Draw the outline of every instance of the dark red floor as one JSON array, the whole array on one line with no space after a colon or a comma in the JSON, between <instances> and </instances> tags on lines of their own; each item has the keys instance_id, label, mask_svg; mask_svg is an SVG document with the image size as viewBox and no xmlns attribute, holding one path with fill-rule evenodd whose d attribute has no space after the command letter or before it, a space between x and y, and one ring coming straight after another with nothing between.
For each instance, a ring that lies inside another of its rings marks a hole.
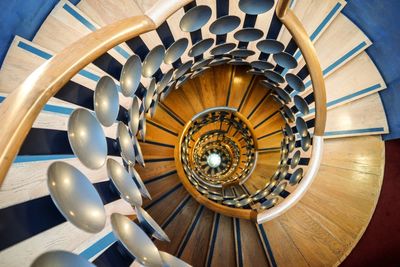
<instances>
[{"instance_id":1,"label":"dark red floor","mask_svg":"<svg viewBox=\"0 0 400 267\"><path fill-rule=\"evenodd\" d=\"M374 266L383 267L400 266L400 140L385 141L386 155L386 159L384 179L380 197L374 214L370 223L360 241L352 252L341 265L341 267L363 267Z\"/></svg>"}]
</instances>

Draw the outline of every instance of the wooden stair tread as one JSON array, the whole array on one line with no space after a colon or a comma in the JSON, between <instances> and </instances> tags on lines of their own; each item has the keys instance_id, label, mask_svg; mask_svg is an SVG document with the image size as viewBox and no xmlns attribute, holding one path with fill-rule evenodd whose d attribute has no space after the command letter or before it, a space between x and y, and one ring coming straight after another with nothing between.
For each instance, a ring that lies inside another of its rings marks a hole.
<instances>
[{"instance_id":1,"label":"wooden stair tread","mask_svg":"<svg viewBox=\"0 0 400 267\"><path fill-rule=\"evenodd\" d=\"M204 207L203 211L199 220L190 236L189 240L185 246L180 257L183 260L195 267L205 266L205 264L207 253L207 249L209 242L211 229L212 229L213 216L214 212ZM203 248L205 249L198 249Z\"/></svg>"},{"instance_id":2,"label":"wooden stair tread","mask_svg":"<svg viewBox=\"0 0 400 267\"><path fill-rule=\"evenodd\" d=\"M169 243L159 241L155 241L156 246L161 250L174 255L177 253L179 246L195 215L199 205L192 197L182 209L171 222L168 226L166 226L164 230L169 237L173 242Z\"/></svg>"},{"instance_id":3,"label":"wooden stair tread","mask_svg":"<svg viewBox=\"0 0 400 267\"><path fill-rule=\"evenodd\" d=\"M147 162L145 166L146 167L143 167L137 164L135 166L136 171L138 172L144 182L145 181L155 177L159 175L162 175L171 172L175 170L175 164L174 160L170 160L154 162Z\"/></svg>"},{"instance_id":4,"label":"wooden stair tread","mask_svg":"<svg viewBox=\"0 0 400 267\"><path fill-rule=\"evenodd\" d=\"M234 239L232 218L226 216L220 215L219 218L219 224L217 233L212 257L210 266L214 267L225 266L235 266L235 252Z\"/></svg>"}]
</instances>

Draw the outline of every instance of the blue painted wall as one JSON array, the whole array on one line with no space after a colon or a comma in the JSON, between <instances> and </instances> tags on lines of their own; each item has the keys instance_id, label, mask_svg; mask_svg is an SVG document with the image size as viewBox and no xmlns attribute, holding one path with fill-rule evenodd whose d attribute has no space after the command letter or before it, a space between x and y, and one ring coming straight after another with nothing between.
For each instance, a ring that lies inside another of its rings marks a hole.
<instances>
[{"instance_id":1,"label":"blue painted wall","mask_svg":"<svg viewBox=\"0 0 400 267\"><path fill-rule=\"evenodd\" d=\"M400 138L400 45L400 0L347 0L348 4L344 9L343 13L351 19L357 26L361 28L368 37L372 40L373 44L367 51L377 66L383 76L388 88L380 93L382 100L384 104L389 124L390 134L383 136L385 140Z\"/></svg>"},{"instance_id":2,"label":"blue painted wall","mask_svg":"<svg viewBox=\"0 0 400 267\"><path fill-rule=\"evenodd\" d=\"M15 35L18 35L31 41L32 39L42 23L54 7L60 0L0 0L0 67L2 63L9 47ZM71 0L72 4L76 4L81 0Z\"/></svg>"}]
</instances>

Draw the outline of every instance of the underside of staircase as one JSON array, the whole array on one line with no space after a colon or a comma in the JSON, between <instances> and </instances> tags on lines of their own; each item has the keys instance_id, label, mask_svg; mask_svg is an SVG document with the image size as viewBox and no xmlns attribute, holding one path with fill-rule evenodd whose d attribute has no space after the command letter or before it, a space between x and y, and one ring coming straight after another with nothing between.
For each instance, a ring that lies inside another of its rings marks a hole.
<instances>
[{"instance_id":1,"label":"underside of staircase","mask_svg":"<svg viewBox=\"0 0 400 267\"><path fill-rule=\"evenodd\" d=\"M386 88L385 82L366 51L373 44L367 36L340 11L347 5L345 0L293 0L290 6L301 22L315 47L325 81L327 101L327 115L323 156L317 176L305 195L294 207L275 219L259 224L253 221L222 215L201 204L183 187L176 163L175 150L179 145L181 133L196 114L215 107L233 108L244 117L253 128L258 147L257 163L250 177L243 183L225 190L219 188L222 195L238 197L244 194L255 194L270 181L280 167L282 141L285 137L285 126L296 129L296 121L288 122L276 91L261 82L265 77L252 73L250 64L225 64L207 68L198 76L173 86L159 98L153 117L147 113L145 135L138 137L145 165L134 165L152 198L143 200L142 206L168 235L170 242L152 239L157 248L179 258L193 266L337 266L348 256L366 230L378 200L383 180L385 149L381 134L389 133L386 117L378 92ZM123 66L131 55L137 54L142 62L154 47L162 44L166 49L182 37L188 39L188 47L180 58L172 64L163 63L157 72L160 77L191 60L198 62L212 56L210 48L196 57L190 57L190 48L200 41L209 38L219 41L244 46L255 53L246 58L247 63L263 58L255 40L244 44L236 39L233 31L217 37L209 30L212 22L228 14L241 19L237 29L253 27L262 30L262 39L276 39L284 45L286 51L298 61L297 67L291 69L279 67L272 56L264 58L283 76L292 73L302 78L305 88L302 92L291 90L287 95L303 99L309 111L304 117L293 100L286 104L296 117L302 117L311 133L315 126L315 102L310 78L302 55L288 30L280 22L274 12L276 5L267 12L257 15L244 14L238 6L238 0L195 0L177 11L156 29L118 45L89 64L70 80L43 108L28 134L0 189L0 266L27 266L42 253L52 250L66 250L82 256L97 266L130 266L134 260L113 234L109 218L103 230L94 234L84 232L66 220L53 203L47 187L47 170L52 163L61 160L81 170L99 192L107 214L120 213L136 220L135 211L131 205L109 190L110 182L105 165L95 170L87 168L73 153L67 137L68 119L74 109L81 108L94 111L93 97L99 78L109 75L120 89L120 77ZM55 7L41 26L32 41L16 36L9 49L0 71L0 100L2 101L20 85L30 74L55 55L84 36L121 19L144 14L154 6L155 0L82 0L76 5L62 0ZM179 25L182 16L197 6L209 6L212 13L210 20L200 29L191 33L182 31ZM127 121L124 114L130 109L132 98L119 93L120 119ZM103 127L107 140L111 145L117 138L118 124L114 123L109 127ZM145 97L151 79L141 78L142 91L135 94L140 98ZM303 153L298 167L306 168L311 156L310 150ZM110 146L108 157L122 163L122 159L116 148ZM295 191L296 187L288 186L277 196L282 200ZM295 151L302 148L299 140ZM285 80L282 87L289 88Z\"/></svg>"}]
</instances>

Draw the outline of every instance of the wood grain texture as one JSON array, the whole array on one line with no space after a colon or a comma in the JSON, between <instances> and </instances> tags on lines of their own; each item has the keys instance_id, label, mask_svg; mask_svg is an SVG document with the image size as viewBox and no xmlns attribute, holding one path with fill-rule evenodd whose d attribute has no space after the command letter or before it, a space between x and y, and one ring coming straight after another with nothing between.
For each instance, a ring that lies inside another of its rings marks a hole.
<instances>
[{"instance_id":1,"label":"wood grain texture","mask_svg":"<svg viewBox=\"0 0 400 267\"><path fill-rule=\"evenodd\" d=\"M336 107L377 92L386 88L385 83L379 71L367 53L364 51L352 59L326 78L325 80L327 96L328 110ZM314 103L310 103L310 108L314 107ZM306 96L309 93L304 92ZM303 93L299 94L304 96ZM340 87L340 90L336 89Z\"/></svg>"},{"instance_id":2,"label":"wood grain texture","mask_svg":"<svg viewBox=\"0 0 400 267\"><path fill-rule=\"evenodd\" d=\"M147 188L152 198L152 200L147 199L143 199L143 207L147 206L154 201L158 200L158 199L170 190L176 186L180 183L176 173L169 175L159 180L149 183L146 184L146 188Z\"/></svg>"},{"instance_id":3,"label":"wood grain texture","mask_svg":"<svg viewBox=\"0 0 400 267\"><path fill-rule=\"evenodd\" d=\"M172 145L172 146L176 145L178 138L179 137L175 135L147 122L146 125L146 140L151 141L152 141L164 144Z\"/></svg>"},{"instance_id":4,"label":"wood grain texture","mask_svg":"<svg viewBox=\"0 0 400 267\"><path fill-rule=\"evenodd\" d=\"M154 117L152 118L147 117L147 121L148 120L152 121L161 125L165 125L166 126L170 129L178 133L183 129L183 126L178 122L169 114L162 108L159 107L159 105L156 109L156 111Z\"/></svg>"},{"instance_id":5,"label":"wood grain texture","mask_svg":"<svg viewBox=\"0 0 400 267\"><path fill-rule=\"evenodd\" d=\"M248 117L253 111L261 100L268 94L270 90L260 84L259 81L261 79L256 79L252 87L248 97L243 105L243 106L240 112L245 116ZM264 105L262 105L257 109L262 109L265 113ZM258 111L256 110L255 109L254 113Z\"/></svg>"},{"instance_id":6,"label":"wood grain texture","mask_svg":"<svg viewBox=\"0 0 400 267\"><path fill-rule=\"evenodd\" d=\"M205 265L209 242L210 234L212 228L213 216L214 213L210 210L205 207L200 218L194 230L190 236L190 238L185 247L180 258L195 267L200 267Z\"/></svg>"},{"instance_id":7,"label":"wood grain texture","mask_svg":"<svg viewBox=\"0 0 400 267\"><path fill-rule=\"evenodd\" d=\"M234 69L234 77L232 81L231 82L230 94L229 98L227 102L229 107L238 108L242 99L244 96L248 87L249 87L252 81L253 76L246 73L249 67L237 66Z\"/></svg>"},{"instance_id":8,"label":"wood grain texture","mask_svg":"<svg viewBox=\"0 0 400 267\"><path fill-rule=\"evenodd\" d=\"M155 241L156 246L159 250L164 251L173 255L176 255L181 242L195 215L196 211L199 207L199 205L194 199L190 199L183 208L176 216L172 222L164 229L166 233L169 237L172 242L168 243L159 241Z\"/></svg>"},{"instance_id":9,"label":"wood grain texture","mask_svg":"<svg viewBox=\"0 0 400 267\"><path fill-rule=\"evenodd\" d=\"M270 180L272 176L276 171L279 165L280 157L280 152L273 152L265 154L259 154L258 157L257 165L251 176L245 183L246 188L252 193L258 190L263 188Z\"/></svg>"},{"instance_id":10,"label":"wood grain texture","mask_svg":"<svg viewBox=\"0 0 400 267\"><path fill-rule=\"evenodd\" d=\"M336 266L347 256L363 234L374 211L378 199L383 177L384 157L384 148L382 140L378 137L371 136L369 137L359 137L345 138L325 141L325 147L324 156L320 170L314 182L307 193L297 205L286 213L270 222L265 223L264 227L267 233L278 265L289 266L305 265L314 266ZM293 254L293 259L284 255ZM286 242L281 242L283 237Z\"/></svg>"},{"instance_id":11,"label":"wood grain texture","mask_svg":"<svg viewBox=\"0 0 400 267\"><path fill-rule=\"evenodd\" d=\"M153 206L149 209L147 211L157 223L161 226L169 217L174 211L180 203L188 197L188 193L186 191L183 187L181 187L170 195L165 198L162 202L160 202ZM173 242L175 241L174 239Z\"/></svg>"},{"instance_id":12,"label":"wood grain texture","mask_svg":"<svg viewBox=\"0 0 400 267\"><path fill-rule=\"evenodd\" d=\"M376 93L338 107L328 111L326 133L333 132L326 138L336 138L348 136L366 135L388 133L388 127L385 112L379 94ZM356 131L361 129L371 129L366 131Z\"/></svg>"},{"instance_id":13,"label":"wood grain texture","mask_svg":"<svg viewBox=\"0 0 400 267\"><path fill-rule=\"evenodd\" d=\"M264 251L263 246L256 228L256 225L250 221L240 220L241 249L243 256L243 266L269 266L269 262L267 257Z\"/></svg>"},{"instance_id":14,"label":"wood grain texture","mask_svg":"<svg viewBox=\"0 0 400 267\"><path fill-rule=\"evenodd\" d=\"M132 16L143 15L144 13L136 2L131 0L120 0L116 1L110 0L83 0L78 3L77 7L90 17L94 21L101 26L107 25L124 18L127 18Z\"/></svg>"},{"instance_id":15,"label":"wood grain texture","mask_svg":"<svg viewBox=\"0 0 400 267\"><path fill-rule=\"evenodd\" d=\"M220 217L218 230L215 243L212 260L211 261L211 267L228 266L235 266L236 262L235 257L235 250L234 239L232 218L225 216L221 215Z\"/></svg>"},{"instance_id":16,"label":"wood grain texture","mask_svg":"<svg viewBox=\"0 0 400 267\"><path fill-rule=\"evenodd\" d=\"M156 144L146 143L140 142L140 146L146 163L147 158L148 159L155 159L168 158L172 158L174 155L174 148L164 146Z\"/></svg>"},{"instance_id":17,"label":"wood grain texture","mask_svg":"<svg viewBox=\"0 0 400 267\"><path fill-rule=\"evenodd\" d=\"M172 160L166 160L168 161L151 162L147 162L145 166L146 167L143 167L139 165L135 165L135 168L141 177L143 181L145 181L163 174L165 174L175 170L175 162Z\"/></svg>"},{"instance_id":18,"label":"wood grain texture","mask_svg":"<svg viewBox=\"0 0 400 267\"><path fill-rule=\"evenodd\" d=\"M278 220L273 220L263 224L264 229L268 237L269 242L271 247L274 258L278 266L285 266L290 267L299 266L304 267L309 266L303 255L301 253L296 246L294 242L286 232Z\"/></svg>"}]
</instances>

